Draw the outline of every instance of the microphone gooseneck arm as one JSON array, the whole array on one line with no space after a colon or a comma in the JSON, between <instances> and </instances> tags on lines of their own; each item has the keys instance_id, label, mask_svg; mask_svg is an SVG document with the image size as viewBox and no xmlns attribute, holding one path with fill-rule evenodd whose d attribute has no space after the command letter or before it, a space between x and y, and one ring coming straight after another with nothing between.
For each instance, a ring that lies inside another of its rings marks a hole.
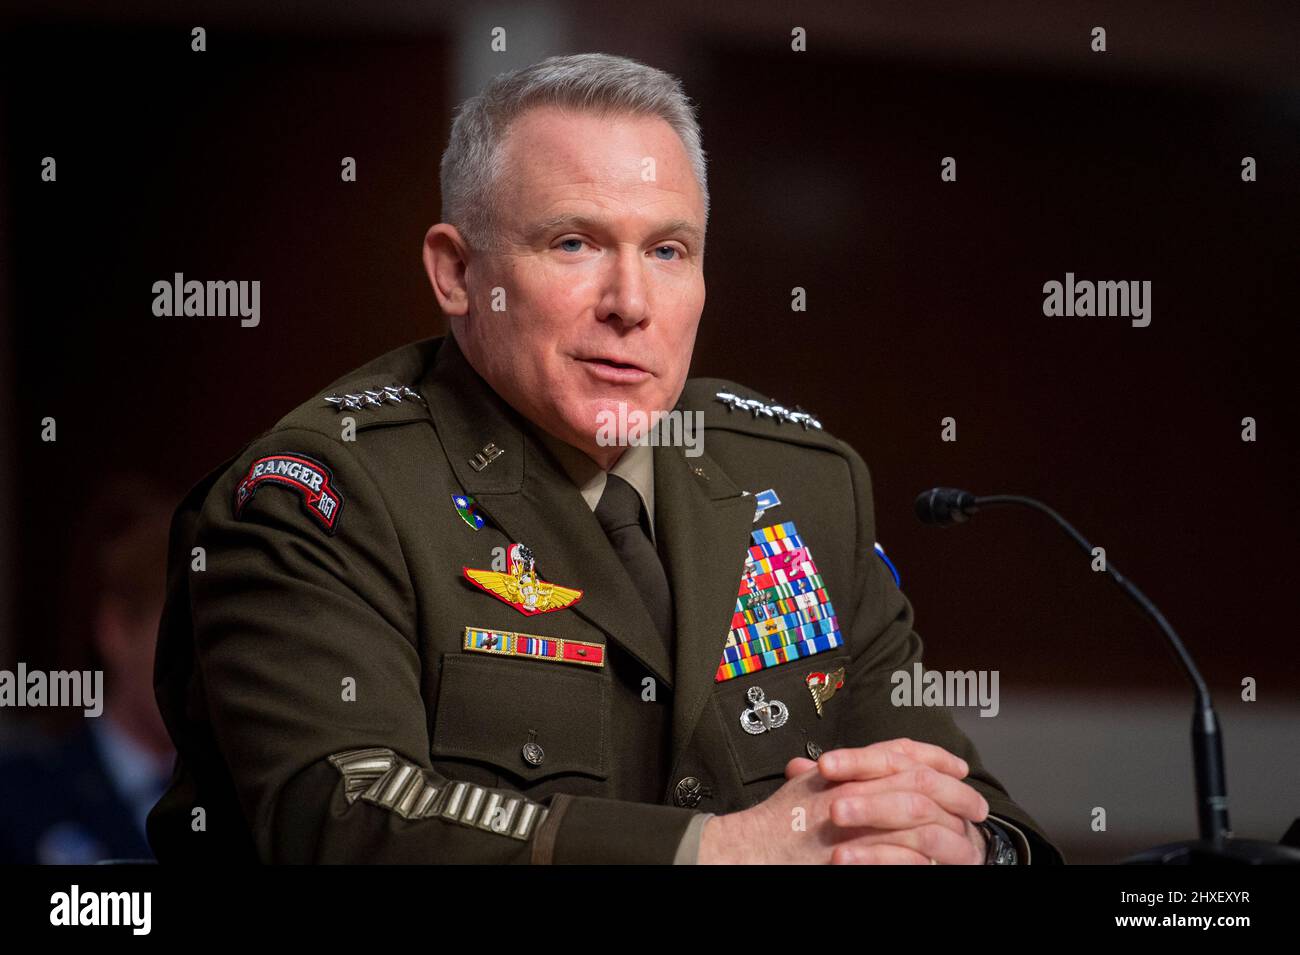
<instances>
[{"instance_id":1,"label":"microphone gooseneck arm","mask_svg":"<svg viewBox=\"0 0 1300 955\"><path fill-rule=\"evenodd\" d=\"M1195 689L1198 705L1211 706L1208 689L1194 661L1178 636L1161 612L1140 589L1117 570L1107 557L1105 564L1106 571L1129 597L1151 616L1169 641ZM1028 506L1045 514L1061 527L1087 554L1091 555L1095 547L1055 510L1036 499L1015 495L992 495L975 498L976 506L989 506L1007 504L1019 504Z\"/></svg>"},{"instance_id":2,"label":"microphone gooseneck arm","mask_svg":"<svg viewBox=\"0 0 1300 955\"><path fill-rule=\"evenodd\" d=\"M1153 619L1168 641L1194 688L1196 698L1193 719L1193 745L1198 823L1201 839L1217 843L1231 836L1229 821L1221 732L1208 688L1186 647L1158 608L1107 559L1104 570L1129 598ZM1018 495L994 495L977 497L967 492L949 488L936 488L922 494L917 501L917 514L924 522L942 524L965 521L981 507L1005 505L1027 506L1048 516L1090 556L1094 548L1074 527L1052 508L1035 499Z\"/></svg>"}]
</instances>

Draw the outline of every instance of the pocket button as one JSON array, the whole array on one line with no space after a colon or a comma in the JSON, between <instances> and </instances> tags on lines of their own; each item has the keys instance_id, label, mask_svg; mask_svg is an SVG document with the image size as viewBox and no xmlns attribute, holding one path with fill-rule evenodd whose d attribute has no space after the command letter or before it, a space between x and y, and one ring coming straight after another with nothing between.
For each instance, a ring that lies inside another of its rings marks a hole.
<instances>
[{"instance_id":1,"label":"pocket button","mask_svg":"<svg viewBox=\"0 0 1300 955\"><path fill-rule=\"evenodd\" d=\"M531 765L536 766L540 766L546 757L542 746L534 741L531 740L522 747L522 755L524 760Z\"/></svg>"}]
</instances>

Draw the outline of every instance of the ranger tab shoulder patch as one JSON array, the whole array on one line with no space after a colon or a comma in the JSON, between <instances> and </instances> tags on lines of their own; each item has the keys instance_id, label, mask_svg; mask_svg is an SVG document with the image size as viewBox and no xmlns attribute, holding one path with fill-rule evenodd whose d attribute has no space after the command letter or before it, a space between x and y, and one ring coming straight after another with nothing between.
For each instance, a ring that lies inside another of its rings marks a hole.
<instances>
[{"instance_id":1,"label":"ranger tab shoulder patch","mask_svg":"<svg viewBox=\"0 0 1300 955\"><path fill-rule=\"evenodd\" d=\"M332 473L326 465L304 454L292 452L265 456L252 461L247 474L236 487L234 498L234 517L240 518L244 508L263 484L273 484L298 492L301 496L302 507L330 536L334 533L344 502L343 496L333 482Z\"/></svg>"}]
</instances>

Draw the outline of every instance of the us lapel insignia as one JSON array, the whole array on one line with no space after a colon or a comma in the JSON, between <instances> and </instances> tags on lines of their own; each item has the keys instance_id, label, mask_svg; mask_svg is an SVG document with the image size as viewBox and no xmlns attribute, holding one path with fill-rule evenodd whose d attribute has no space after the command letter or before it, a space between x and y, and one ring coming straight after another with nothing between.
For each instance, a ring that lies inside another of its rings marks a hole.
<instances>
[{"instance_id":1,"label":"us lapel insignia","mask_svg":"<svg viewBox=\"0 0 1300 955\"><path fill-rule=\"evenodd\" d=\"M810 551L791 521L752 531L753 545L748 549L729 632L714 682L721 682L844 645L835 611Z\"/></svg>"},{"instance_id":2,"label":"us lapel insignia","mask_svg":"<svg viewBox=\"0 0 1300 955\"><path fill-rule=\"evenodd\" d=\"M540 579L536 573L534 556L531 550L522 544L512 544L508 551L509 572L463 568L464 577L476 587L510 605L525 615L532 615L564 609L577 603L583 595L582 590L560 586Z\"/></svg>"},{"instance_id":3,"label":"us lapel insignia","mask_svg":"<svg viewBox=\"0 0 1300 955\"><path fill-rule=\"evenodd\" d=\"M502 655L523 657L545 661L592 666L600 668L604 666L604 645L596 643L466 626L463 647L467 650Z\"/></svg>"},{"instance_id":4,"label":"us lapel insignia","mask_svg":"<svg viewBox=\"0 0 1300 955\"><path fill-rule=\"evenodd\" d=\"M823 705L843 686L845 679L845 667L840 667L828 673L816 671L808 674L806 679L818 716L822 717Z\"/></svg>"},{"instance_id":5,"label":"us lapel insignia","mask_svg":"<svg viewBox=\"0 0 1300 955\"><path fill-rule=\"evenodd\" d=\"M465 523L475 530L481 529L485 524L485 520L474 498L461 494L452 495L452 502L458 514Z\"/></svg>"},{"instance_id":6,"label":"us lapel insignia","mask_svg":"<svg viewBox=\"0 0 1300 955\"><path fill-rule=\"evenodd\" d=\"M475 471L481 472L493 461L504 454L504 450L499 448L493 443L488 443L468 462Z\"/></svg>"}]
</instances>

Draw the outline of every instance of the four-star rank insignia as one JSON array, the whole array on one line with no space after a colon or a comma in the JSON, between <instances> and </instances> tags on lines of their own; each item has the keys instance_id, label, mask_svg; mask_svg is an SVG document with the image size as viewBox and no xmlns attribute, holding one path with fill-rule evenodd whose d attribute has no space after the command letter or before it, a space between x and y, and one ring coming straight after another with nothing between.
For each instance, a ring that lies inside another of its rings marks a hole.
<instances>
[{"instance_id":1,"label":"four-star rank insignia","mask_svg":"<svg viewBox=\"0 0 1300 955\"><path fill-rule=\"evenodd\" d=\"M576 604L582 597L584 591L543 581L536 575L534 554L524 544L512 544L508 550L509 572L463 568L464 577L476 587L510 605L525 615L532 615L564 609Z\"/></svg>"}]
</instances>

